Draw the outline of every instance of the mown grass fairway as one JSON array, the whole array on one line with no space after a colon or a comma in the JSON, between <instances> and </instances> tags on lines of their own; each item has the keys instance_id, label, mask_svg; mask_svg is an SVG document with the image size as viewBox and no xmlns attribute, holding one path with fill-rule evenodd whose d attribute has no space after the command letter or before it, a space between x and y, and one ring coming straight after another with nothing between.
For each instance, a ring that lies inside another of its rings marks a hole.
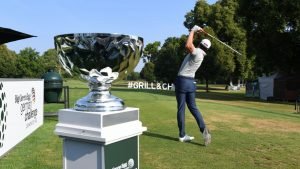
<instances>
[{"instance_id":1,"label":"mown grass fairway","mask_svg":"<svg viewBox=\"0 0 300 169\"><path fill-rule=\"evenodd\" d=\"M140 138L140 169L185 169L214 168L218 169L251 168L299 168L300 164L300 114L296 114L292 103L273 103L261 101L257 99L248 99L244 97L244 90L236 92L222 90L224 87L213 86L216 88L207 93L200 89L198 93L197 104L206 122L212 133L212 144L207 147L203 145L202 137L199 132L196 123L187 109L186 112L186 131L197 138L191 143L182 143L177 141L178 137L178 132L176 120L176 102L173 91L158 91L127 89L125 84L116 86L112 89L112 94L123 99L128 107L140 107L140 119L148 129ZM57 121L57 117L45 117L44 125L29 137L22 142L0 160L0 169L62 169L62 140L53 133ZM87 86L82 82L72 80L66 82L72 89L70 90L71 106L79 98L83 96L87 93L88 89L81 89ZM44 112L55 111L64 105L47 104Z\"/></svg>"}]
</instances>

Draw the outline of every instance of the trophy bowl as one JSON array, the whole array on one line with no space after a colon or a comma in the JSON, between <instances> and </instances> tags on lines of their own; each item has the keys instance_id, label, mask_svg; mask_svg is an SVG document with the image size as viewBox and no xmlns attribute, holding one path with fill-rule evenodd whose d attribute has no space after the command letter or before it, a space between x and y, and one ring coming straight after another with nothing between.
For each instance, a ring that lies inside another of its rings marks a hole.
<instances>
[{"instance_id":1,"label":"trophy bowl","mask_svg":"<svg viewBox=\"0 0 300 169\"><path fill-rule=\"evenodd\" d=\"M88 95L78 100L75 104L75 110L84 111L98 111L96 112L123 110L125 107L124 103L121 99L111 95L109 89L113 81L123 79L134 70L140 59L143 49L143 38L137 36L121 34L99 33L76 33L72 34L65 34L54 36L55 48L58 54L59 61L63 68L72 76L80 75L84 79L88 81L90 91L89 91Z\"/></svg>"}]
</instances>

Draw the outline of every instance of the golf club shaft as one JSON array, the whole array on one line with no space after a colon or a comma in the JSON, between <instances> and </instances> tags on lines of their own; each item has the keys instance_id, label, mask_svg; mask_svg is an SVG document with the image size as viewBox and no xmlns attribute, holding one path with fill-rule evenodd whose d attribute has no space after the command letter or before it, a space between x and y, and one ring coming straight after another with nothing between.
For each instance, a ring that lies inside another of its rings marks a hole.
<instances>
[{"instance_id":1,"label":"golf club shaft","mask_svg":"<svg viewBox=\"0 0 300 169\"><path fill-rule=\"evenodd\" d=\"M230 46L223 42L217 38L213 36L206 32L205 32L207 35L216 40L230 49L240 55L242 55L242 54L238 52L238 51L234 49Z\"/></svg>"}]
</instances>

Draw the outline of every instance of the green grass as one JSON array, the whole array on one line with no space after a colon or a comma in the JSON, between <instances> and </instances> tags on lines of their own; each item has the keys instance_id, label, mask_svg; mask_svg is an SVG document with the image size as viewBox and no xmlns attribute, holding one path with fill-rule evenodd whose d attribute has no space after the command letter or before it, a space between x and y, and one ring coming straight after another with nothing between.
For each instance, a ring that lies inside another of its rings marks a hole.
<instances>
[{"instance_id":1,"label":"green grass","mask_svg":"<svg viewBox=\"0 0 300 169\"><path fill-rule=\"evenodd\" d=\"M296 114L292 103L271 102L261 101L257 99L248 99L244 97L244 90L238 91L225 91L223 86L214 86L208 93L204 92L203 85L199 86L199 90L197 94L197 104L206 122L212 133L212 144L207 147L205 147L195 121L187 109L186 112L186 131L197 138L191 143L182 143L177 141L178 132L176 120L176 102L173 91L134 90L126 88L126 82L116 84L112 90L112 94L121 98L125 101L126 106L140 108L140 121L149 129L140 138L140 169L171 169L175 168L179 169L220 168L230 169L239 168L280 168L284 169L289 168L299 168L300 164L300 114ZM0 169L62 169L62 142L60 138L53 133L57 119L56 117L46 117L43 126L23 141L7 154L0 161ZM64 83L70 86L71 106L79 98L85 95L88 90L84 82L73 80L68 80ZM45 112L56 111L64 106L57 104L45 105Z\"/></svg>"}]
</instances>

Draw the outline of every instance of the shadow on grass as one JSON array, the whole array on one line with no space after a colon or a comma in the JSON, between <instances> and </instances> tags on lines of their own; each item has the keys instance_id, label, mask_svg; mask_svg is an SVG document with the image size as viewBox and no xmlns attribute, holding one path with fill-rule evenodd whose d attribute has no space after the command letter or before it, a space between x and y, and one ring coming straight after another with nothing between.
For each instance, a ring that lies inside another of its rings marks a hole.
<instances>
[{"instance_id":1,"label":"shadow on grass","mask_svg":"<svg viewBox=\"0 0 300 169\"><path fill-rule=\"evenodd\" d=\"M291 102L277 100L267 101L262 100L258 98L254 98L248 97L245 96L245 93L236 92L232 91L228 91L219 87L212 87L214 86L209 87L209 92L205 92L205 87L201 86L197 86L197 89L196 98L201 99L213 100L226 101L246 101L257 102L274 103L278 104L291 105L295 104L293 101ZM128 84L115 84L111 89L111 91L130 92L139 92L169 96L175 97L175 91L167 90L161 90L141 89L127 88ZM73 88L70 88L70 90L74 89L81 90L88 90L88 88L84 88L77 87Z\"/></svg>"},{"instance_id":2,"label":"shadow on grass","mask_svg":"<svg viewBox=\"0 0 300 169\"><path fill-rule=\"evenodd\" d=\"M196 93L196 98L201 99L211 100L222 101L243 101L247 102L248 101L262 103L274 103L278 104L291 105L291 107L294 103L283 102L273 101L264 101L257 98L248 98L242 93L226 92L226 91L219 93L221 92L213 91L213 90L209 92L205 92L201 91ZM140 89L120 88L113 88L112 91L129 92L141 92L145 93L161 95L174 97L175 99L175 91L163 90L156 90ZM240 105L229 105L236 107L260 112L269 114L273 114L278 116L282 116L295 118L300 118L297 114L289 114L272 111L264 110L253 107L249 107ZM228 106L228 104L224 103L217 103L226 106Z\"/></svg>"},{"instance_id":3,"label":"shadow on grass","mask_svg":"<svg viewBox=\"0 0 300 169\"><path fill-rule=\"evenodd\" d=\"M208 92L202 91L197 91L196 94L196 98L199 99L213 100L220 101L247 101L263 103L273 103L287 105L294 105L294 102L273 101L265 101L258 98L253 98L245 97L245 95L244 93L232 92L224 90L224 92L220 92L220 89L215 90L213 89ZM122 88L115 88L117 87L111 89L111 91L130 92L140 92L153 94L175 97L175 91L165 90L158 90L142 89Z\"/></svg>"},{"instance_id":4,"label":"shadow on grass","mask_svg":"<svg viewBox=\"0 0 300 169\"><path fill-rule=\"evenodd\" d=\"M178 139L178 138L173 137L169 136L156 133L154 133L146 131L147 132L143 132L143 135L156 138L168 140L172 141L179 142ZM191 144L199 146L206 146L203 144L201 144L193 142L188 142L186 143Z\"/></svg>"},{"instance_id":5,"label":"shadow on grass","mask_svg":"<svg viewBox=\"0 0 300 169\"><path fill-rule=\"evenodd\" d=\"M58 121L58 116L44 116L44 120L51 121Z\"/></svg>"},{"instance_id":6,"label":"shadow on grass","mask_svg":"<svg viewBox=\"0 0 300 169\"><path fill-rule=\"evenodd\" d=\"M245 109L259 112L267 114L271 114L277 116L283 116L293 118L300 118L300 114L298 112L298 116L296 113L293 113L287 114L283 112L283 113L278 112L274 111L269 111L256 108L243 106L234 105L234 107ZM227 106L227 104L219 103L218 104Z\"/></svg>"},{"instance_id":7,"label":"shadow on grass","mask_svg":"<svg viewBox=\"0 0 300 169\"><path fill-rule=\"evenodd\" d=\"M262 102L261 100L253 98L246 98L243 93L235 93L231 92L225 93L214 92L218 90L212 90L209 92L197 91L196 96L197 98L213 100L230 101L244 100L245 101L253 101ZM141 89L123 88L112 88L112 91L129 92L140 92L154 94L162 95L167 96L171 96L175 97L175 91L165 90L159 90ZM226 92L225 89L224 92Z\"/></svg>"},{"instance_id":8,"label":"shadow on grass","mask_svg":"<svg viewBox=\"0 0 300 169\"><path fill-rule=\"evenodd\" d=\"M209 87L209 92L205 92L203 87L198 87L197 89L196 98L201 99L215 100L226 101L243 101L262 102L266 102L264 101L263 101L258 98L251 98L245 97L245 93L236 93L228 91L224 89ZM175 97L175 91L167 90L161 90L143 89L139 89L129 88L128 89L126 85L116 85L112 87L111 91L130 92L140 92L160 95L169 96ZM287 102L280 102L270 101L273 103L278 103L287 104ZM72 89L88 89L86 88L69 88ZM225 92L220 92L220 91L224 91Z\"/></svg>"}]
</instances>

